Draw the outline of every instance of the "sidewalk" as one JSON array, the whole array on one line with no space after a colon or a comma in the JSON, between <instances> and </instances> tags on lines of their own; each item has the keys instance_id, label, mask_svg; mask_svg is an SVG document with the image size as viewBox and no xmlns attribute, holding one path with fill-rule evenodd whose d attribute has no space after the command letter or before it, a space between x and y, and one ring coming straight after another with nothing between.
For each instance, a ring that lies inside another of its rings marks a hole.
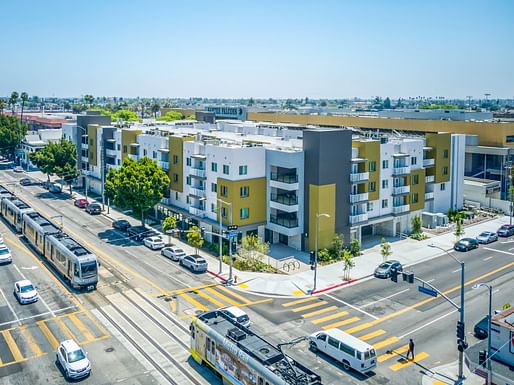
<instances>
[{"instance_id":1,"label":"sidewalk","mask_svg":"<svg viewBox=\"0 0 514 385\"><path fill-rule=\"evenodd\" d=\"M458 384L457 378L458 376L458 361L430 369L433 373L428 373L423 375L422 380L422 385L435 385ZM467 365L463 365L463 372L465 379L460 383L467 385L482 385L486 383L485 379L480 377L473 373L468 369Z\"/></svg>"}]
</instances>

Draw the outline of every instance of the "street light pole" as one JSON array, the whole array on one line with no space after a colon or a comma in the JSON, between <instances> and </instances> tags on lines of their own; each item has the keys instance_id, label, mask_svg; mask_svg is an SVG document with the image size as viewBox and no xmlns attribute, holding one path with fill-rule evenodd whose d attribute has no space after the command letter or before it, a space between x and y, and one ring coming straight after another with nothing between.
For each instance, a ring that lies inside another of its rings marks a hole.
<instances>
[{"instance_id":1,"label":"street light pole","mask_svg":"<svg viewBox=\"0 0 514 385\"><path fill-rule=\"evenodd\" d=\"M481 287L487 287L489 292L488 318L488 327L487 360L488 376L487 380L487 384L490 385L492 384L492 380L491 349L491 332L492 310L492 294L493 286L485 283L479 283L475 285L474 284L473 289L478 289Z\"/></svg>"},{"instance_id":2,"label":"street light pole","mask_svg":"<svg viewBox=\"0 0 514 385\"><path fill-rule=\"evenodd\" d=\"M316 213L316 217L315 238L315 248L314 269L314 277L313 288L311 292L313 292L316 290L317 282L317 268L318 254L318 250L319 222L319 218L321 217L325 217L329 218L330 216L329 214L323 213Z\"/></svg>"},{"instance_id":3,"label":"street light pole","mask_svg":"<svg viewBox=\"0 0 514 385\"><path fill-rule=\"evenodd\" d=\"M228 285L231 285L232 283L233 270L232 251L232 239L230 236L228 240L229 242L229 276L227 282ZM232 205L231 203L229 204L230 210L230 225L232 225Z\"/></svg>"},{"instance_id":4,"label":"street light pole","mask_svg":"<svg viewBox=\"0 0 514 385\"><path fill-rule=\"evenodd\" d=\"M222 209L222 204L227 204L230 208L230 225L232 225L232 203L224 201L220 198L216 198L219 204L218 213L219 211L219 274L223 273L222 272L223 251L222 247L223 243L222 242L223 238ZM232 274L232 260L230 256L230 270L229 275L231 280ZM229 244L230 248L229 249L231 253L231 240L229 237Z\"/></svg>"},{"instance_id":5,"label":"street light pole","mask_svg":"<svg viewBox=\"0 0 514 385\"><path fill-rule=\"evenodd\" d=\"M509 222L511 226L512 224L513 210L513 193L512 188L513 190L512 179L512 170L513 166L511 161L508 161L505 166L504 168L508 171L508 177L507 175L508 181L508 194L507 198L509 199L509 215L510 219Z\"/></svg>"}]
</instances>

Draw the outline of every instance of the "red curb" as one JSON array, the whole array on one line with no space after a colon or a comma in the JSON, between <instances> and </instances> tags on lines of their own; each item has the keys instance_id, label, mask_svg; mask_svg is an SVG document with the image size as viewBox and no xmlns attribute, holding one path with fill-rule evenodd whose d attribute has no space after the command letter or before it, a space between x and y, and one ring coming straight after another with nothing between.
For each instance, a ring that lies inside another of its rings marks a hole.
<instances>
[{"instance_id":1,"label":"red curb","mask_svg":"<svg viewBox=\"0 0 514 385\"><path fill-rule=\"evenodd\" d=\"M325 288L314 291L310 294L316 294L321 293L337 288L354 282L358 280L358 278L354 278L356 279L351 279L351 280L336 284Z\"/></svg>"},{"instance_id":2,"label":"red curb","mask_svg":"<svg viewBox=\"0 0 514 385\"><path fill-rule=\"evenodd\" d=\"M224 282L227 282L227 279L223 277L218 274L211 271L208 271L208 273L221 280Z\"/></svg>"}]
</instances>

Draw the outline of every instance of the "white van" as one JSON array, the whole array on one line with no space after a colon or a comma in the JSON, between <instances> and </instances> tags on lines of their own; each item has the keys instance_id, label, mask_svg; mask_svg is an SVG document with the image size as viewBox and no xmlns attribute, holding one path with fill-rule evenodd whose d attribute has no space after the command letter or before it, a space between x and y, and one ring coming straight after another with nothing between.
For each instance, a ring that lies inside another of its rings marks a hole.
<instances>
[{"instance_id":1,"label":"white van","mask_svg":"<svg viewBox=\"0 0 514 385\"><path fill-rule=\"evenodd\" d=\"M316 332L309 337L309 342L311 350L315 352L319 350L336 360L342 363L345 370L351 368L361 373L365 373L376 367L376 353L373 347L365 342L357 338L338 329L333 328L322 332Z\"/></svg>"}]
</instances>

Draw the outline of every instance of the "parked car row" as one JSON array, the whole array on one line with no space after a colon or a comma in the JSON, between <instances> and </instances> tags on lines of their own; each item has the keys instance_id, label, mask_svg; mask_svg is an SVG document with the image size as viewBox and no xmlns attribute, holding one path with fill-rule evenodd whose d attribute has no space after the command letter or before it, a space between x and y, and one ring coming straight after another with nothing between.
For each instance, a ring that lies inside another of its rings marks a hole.
<instances>
[{"instance_id":1,"label":"parked car row","mask_svg":"<svg viewBox=\"0 0 514 385\"><path fill-rule=\"evenodd\" d=\"M504 224L496 232L488 231L484 231L479 234L476 238L472 238L468 237L462 239L455 243L454 250L464 252L478 248L480 244L488 244L497 241L501 237L509 237L514 235L514 225Z\"/></svg>"}]
</instances>

